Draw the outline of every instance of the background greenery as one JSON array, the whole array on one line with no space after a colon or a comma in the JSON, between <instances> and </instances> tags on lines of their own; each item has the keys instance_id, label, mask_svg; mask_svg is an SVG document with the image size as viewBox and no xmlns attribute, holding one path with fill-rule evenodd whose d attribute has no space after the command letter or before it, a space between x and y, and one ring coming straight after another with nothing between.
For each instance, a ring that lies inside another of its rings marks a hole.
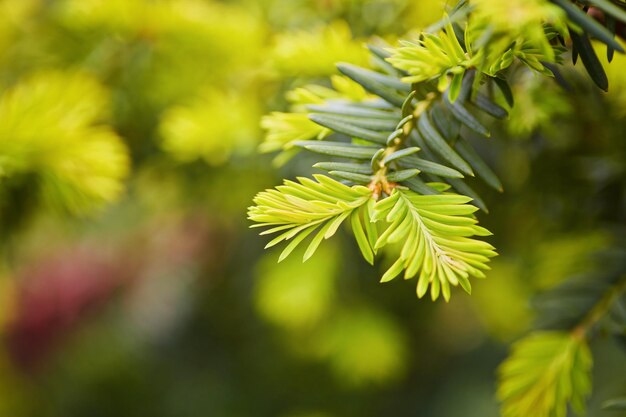
<instances>
[{"instance_id":1,"label":"background greenery","mask_svg":"<svg viewBox=\"0 0 626 417\"><path fill-rule=\"evenodd\" d=\"M0 198L1 262L0 303L3 343L0 358L0 412L13 416L222 416L333 417L397 415L484 417L498 415L494 373L511 343L529 330L533 321L532 298L573 276L598 269L595 253L615 248L626 233L626 58L618 55L608 69L611 86L608 95L598 91L578 67L565 70L569 90L550 80L525 73L516 86L516 103L509 120L494 125L492 139L479 147L504 182L505 194L480 188L491 213L480 222L496 235L489 240L500 250L487 279L476 283L471 297L458 291L449 303L416 300L413 282L377 283L381 269L365 264L347 233L325 243L307 264L294 256L277 265L278 250L263 251L264 240L248 229L245 212L255 193L303 172L311 165L305 155L275 169L271 156L257 154L262 114L287 108L284 92L336 73L334 62L367 63L366 39L376 35L391 41L440 19L444 3L412 0L230 0L5 0L0 2ZM599 411L601 401L626 393L626 359L615 338L601 336L594 340L594 386L588 416L616 416L617 412Z\"/></svg>"}]
</instances>

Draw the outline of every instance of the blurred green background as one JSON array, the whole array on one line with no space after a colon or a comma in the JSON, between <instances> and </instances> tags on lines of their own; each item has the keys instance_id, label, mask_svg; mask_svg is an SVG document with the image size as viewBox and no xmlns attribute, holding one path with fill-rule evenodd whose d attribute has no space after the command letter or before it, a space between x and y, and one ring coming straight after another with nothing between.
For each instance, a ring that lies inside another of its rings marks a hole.
<instances>
[{"instance_id":1,"label":"blurred green background","mask_svg":"<svg viewBox=\"0 0 626 417\"><path fill-rule=\"evenodd\" d=\"M364 262L347 233L325 244L305 265L295 256L277 265L277 251L262 251L266 240L247 228L246 210L256 192L311 170L306 155L276 168L270 156L256 153L263 136L258 122L265 112L287 109L284 92L311 82L326 82L338 60L367 65L365 42L374 35L392 42L441 18L445 1L409 0L0 0L0 322L3 342L0 352L0 414L15 417L129 416L322 417L380 416L497 417L494 370L506 354L508 344L529 330L533 320L531 296L594 267L592 255L626 236L626 58L619 56L609 68L612 92L602 96L574 67L566 70L569 90L529 73L519 74L517 102L509 120L494 127L495 138L478 146L503 180L506 192L501 195L477 185L491 210L480 221L496 234L491 241L501 252L486 280L477 283L471 296L458 292L450 303L417 301L413 282L377 283L380 271ZM616 416L598 409L601 401L626 391L626 359L613 339L600 337L592 346L596 360L589 416Z\"/></svg>"}]
</instances>

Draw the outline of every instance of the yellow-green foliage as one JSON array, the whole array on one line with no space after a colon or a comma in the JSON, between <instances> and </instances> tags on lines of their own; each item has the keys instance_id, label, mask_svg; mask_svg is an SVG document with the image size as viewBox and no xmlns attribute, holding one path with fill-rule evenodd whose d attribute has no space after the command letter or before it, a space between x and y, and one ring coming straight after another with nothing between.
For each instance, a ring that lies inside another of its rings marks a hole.
<instances>
[{"instance_id":1,"label":"yellow-green foliage","mask_svg":"<svg viewBox=\"0 0 626 417\"><path fill-rule=\"evenodd\" d=\"M522 339L513 346L511 355L499 368L500 383L498 389L498 398L503 402L502 409L503 417L566 417L569 403L577 413L583 413L585 408L585 397L590 393L591 387L590 374L592 363L592 357L585 340L564 332L539 332Z\"/></svg>"},{"instance_id":2,"label":"yellow-green foliage","mask_svg":"<svg viewBox=\"0 0 626 417\"><path fill-rule=\"evenodd\" d=\"M471 0L471 3L474 8L473 12L473 18L477 20L483 20L485 24L491 25L496 32L500 33L504 32L517 33L531 39L544 37L544 30L543 23L545 22L562 27L565 23L565 14L563 10L547 0L510 0L505 3L497 0Z\"/></svg>"},{"instance_id":3,"label":"yellow-green foliage","mask_svg":"<svg viewBox=\"0 0 626 417\"><path fill-rule=\"evenodd\" d=\"M286 150L291 148L294 141L314 139L323 139L329 132L329 130L311 121L305 113L295 113L274 112L263 117L261 123L261 127L268 132L263 143L259 147L260 151L265 152L272 152L284 149Z\"/></svg>"},{"instance_id":4,"label":"yellow-green foliage","mask_svg":"<svg viewBox=\"0 0 626 417\"><path fill-rule=\"evenodd\" d=\"M233 39L240 39L259 27L259 23L254 20L252 16L240 7L198 0L61 0L57 8L59 14L66 24L72 27L92 30L96 29L114 33L125 38L145 37L157 41L168 38L195 35L199 45L208 43L226 53L228 42L224 43L224 38L220 36L225 30L239 28ZM227 54L238 60L238 54Z\"/></svg>"},{"instance_id":5,"label":"yellow-green foliage","mask_svg":"<svg viewBox=\"0 0 626 417\"><path fill-rule=\"evenodd\" d=\"M128 78L138 77L130 87L153 103L163 106L175 101L182 102L194 97L195 93L209 84L223 87L225 82L236 75L239 86L255 72L264 49L265 25L240 6L200 0L112 0L63 0L57 5L59 20L87 42L91 42L93 51L87 62L97 71L105 71L112 62L107 56L115 56L113 62L123 66ZM105 66L99 61L104 58ZM133 71L140 71L140 76Z\"/></svg>"},{"instance_id":6,"label":"yellow-green foliage","mask_svg":"<svg viewBox=\"0 0 626 417\"><path fill-rule=\"evenodd\" d=\"M438 79L442 90L448 87L446 75L452 75L459 80L468 67L477 67L480 72L492 76L509 67L516 58L533 69L548 75L552 75L541 62L555 62L560 49L551 44L551 40L558 34L565 35L567 30L564 10L545 0L502 2L495 0L479 0L472 3L472 11L464 29L458 25L458 30L464 32L464 46L459 43L451 22L453 18L444 18L445 29L437 33L421 33L415 41L400 41L400 46L395 49L388 61L398 68L405 70L410 74L402 80L409 82L417 82ZM552 24L552 31L546 31L543 24Z\"/></svg>"},{"instance_id":7,"label":"yellow-green foliage","mask_svg":"<svg viewBox=\"0 0 626 417\"><path fill-rule=\"evenodd\" d=\"M272 54L274 67L281 74L292 76L312 76L331 75L335 70L335 64L339 61L345 61L357 64L363 64L367 62L367 51L361 42L354 40L348 26L344 22L338 21L312 31L285 32L276 37Z\"/></svg>"},{"instance_id":8,"label":"yellow-green foliage","mask_svg":"<svg viewBox=\"0 0 626 417\"><path fill-rule=\"evenodd\" d=\"M288 91L285 96L293 111L306 112L306 105L315 104L323 104L328 100L345 100L358 102L373 98L373 96L367 93L363 87L349 78L335 74L330 77L332 88L327 87L315 84L310 84Z\"/></svg>"},{"instance_id":9,"label":"yellow-green foliage","mask_svg":"<svg viewBox=\"0 0 626 417\"><path fill-rule=\"evenodd\" d=\"M86 74L51 72L45 72L28 77L6 92L0 99L0 174L9 182L14 175L33 174L39 178L42 196L46 202L58 208L64 208L75 213L88 212L118 198L124 187L122 182L128 171L128 158L126 149L118 136L104 122L109 112L109 101L107 93L96 80Z\"/></svg>"},{"instance_id":10,"label":"yellow-green foliage","mask_svg":"<svg viewBox=\"0 0 626 417\"><path fill-rule=\"evenodd\" d=\"M550 43L550 38L546 33L544 25L549 23L558 33L567 34L565 11L547 0L511 0L504 2L497 0L471 0L474 8L468 31L468 45L481 41L481 51L475 51L479 54L484 55L494 69L502 69L502 65L494 65L493 61L498 59L497 55L505 52L513 42L527 45L527 54L534 54L530 50L538 49L543 61L553 62L555 58L553 47ZM516 56L529 60L537 70L542 70L543 66L531 56L525 56L524 51L517 51ZM490 38L485 38L486 33L490 34Z\"/></svg>"},{"instance_id":11,"label":"yellow-green foliage","mask_svg":"<svg viewBox=\"0 0 626 417\"><path fill-rule=\"evenodd\" d=\"M442 13L451 3L447 0L422 0L418 1L412 0L405 0L407 4L407 9L403 16L408 25L410 30L423 29L436 22L442 17Z\"/></svg>"},{"instance_id":12,"label":"yellow-green foliage","mask_svg":"<svg viewBox=\"0 0 626 417\"><path fill-rule=\"evenodd\" d=\"M179 161L186 162L201 159L212 165L224 164L232 153L242 154L253 150L256 143L257 127L259 112L253 101L243 101L240 96L211 89L207 91L187 106L178 106L170 108L163 117L160 126L163 149Z\"/></svg>"},{"instance_id":13,"label":"yellow-green foliage","mask_svg":"<svg viewBox=\"0 0 626 417\"><path fill-rule=\"evenodd\" d=\"M336 232L341 224L360 207L368 203L371 198L371 191L365 187L349 187L322 175L315 175L316 181L305 178L299 178L299 183L288 181L282 186L278 186L275 190L269 190L259 193L254 200L256 206L250 207L248 216L251 220L260 223L256 226L272 226L260 234L268 234L280 232L280 235L267 244L266 248L271 247L285 240L292 240L281 254L279 260L283 260L310 234L317 231L304 255L304 260L310 258L323 240L332 237Z\"/></svg>"},{"instance_id":14,"label":"yellow-green foliage","mask_svg":"<svg viewBox=\"0 0 626 417\"><path fill-rule=\"evenodd\" d=\"M12 48L15 42L19 40L19 35L28 27L25 24L30 17L36 12L39 5L39 0L28 0L20 1L2 0L0 3L0 62Z\"/></svg>"},{"instance_id":15,"label":"yellow-green foliage","mask_svg":"<svg viewBox=\"0 0 626 417\"><path fill-rule=\"evenodd\" d=\"M414 42L408 41L400 41L401 46L395 50L393 56L387 60L396 67L407 71L411 76L404 77L403 81L410 83L431 80L449 74L462 74L465 69L475 64L464 52L453 31L452 26L448 24L445 31L436 34L422 33L422 38Z\"/></svg>"}]
</instances>

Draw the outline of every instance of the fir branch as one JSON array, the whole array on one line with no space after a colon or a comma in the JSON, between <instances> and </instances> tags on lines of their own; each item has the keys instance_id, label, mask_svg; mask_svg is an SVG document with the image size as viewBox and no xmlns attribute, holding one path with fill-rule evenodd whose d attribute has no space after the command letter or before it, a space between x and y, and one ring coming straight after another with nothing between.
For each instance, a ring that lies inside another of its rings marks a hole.
<instances>
[{"instance_id":1,"label":"fir branch","mask_svg":"<svg viewBox=\"0 0 626 417\"><path fill-rule=\"evenodd\" d=\"M473 110L498 118L507 118L508 112L491 93L495 84L510 107L515 102L507 78L512 68L525 68L551 77L565 49L559 42L571 37L597 84L604 88L601 66L595 65L591 49L582 47L577 37L595 36L618 52L622 48L590 17L582 18L577 5L559 0L517 0L507 5L495 0L477 0L472 2L462 1L435 26L419 35L415 41L403 41L395 48L371 46L372 68L364 68L349 64L337 64L338 69L345 77L332 79L333 88L311 86L295 90L288 95L293 103L293 113L275 113L265 118L263 124L268 133L263 149L293 152L294 148L306 149L327 158L314 165L338 181L316 175L319 182L345 183L345 191L326 200L306 195L307 212L298 211L300 218L281 218L278 228L291 229L272 243L293 238L299 232L309 233L331 219L350 219L360 250L367 261L373 263L376 250L401 239L407 240L396 262L383 276L384 282L404 271L407 279L418 274L418 296L423 296L429 287L434 300L441 291L448 300L450 285L460 284L469 292L469 276L481 277L489 259L495 252L490 245L469 238L474 235L484 236L490 233L477 225L471 211L450 215L450 204L429 205L428 198L461 199L455 204L466 208L469 201L487 213L486 203L464 178L476 176L494 189L502 192L502 183L466 138L470 131L489 138L489 128ZM292 196L284 189L262 193L256 198L257 207L250 208L250 219L270 224L269 209L274 214L296 209ZM326 211L330 207L345 207L346 201L353 201L346 190L369 194L356 206L352 205L340 214ZM385 219L384 232L372 242L375 228L370 223ZM603 1L595 4L616 18L623 14ZM420 240L438 243L429 246L430 251L418 252ZM300 240L293 240L281 259L294 248ZM452 189L461 195L442 194ZM313 243L322 241L317 235Z\"/></svg>"}]
</instances>

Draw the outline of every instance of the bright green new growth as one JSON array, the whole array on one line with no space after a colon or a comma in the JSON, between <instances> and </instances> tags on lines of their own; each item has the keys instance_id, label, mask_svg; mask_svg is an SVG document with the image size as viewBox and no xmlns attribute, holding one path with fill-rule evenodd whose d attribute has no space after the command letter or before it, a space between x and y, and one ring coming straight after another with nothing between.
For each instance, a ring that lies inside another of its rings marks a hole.
<instances>
[{"instance_id":1,"label":"bright green new growth","mask_svg":"<svg viewBox=\"0 0 626 417\"><path fill-rule=\"evenodd\" d=\"M488 269L486 264L495 253L488 243L468 238L474 235L484 236L491 234L485 229L476 225L477 221L472 214L478 208L465 204L472 199L464 196L448 194L423 196L409 190L396 189L389 198L382 200L376 204L373 219L385 219L388 225L375 244L376 249L391 243L403 242L399 258L382 277L381 282L387 282L405 270L404 279L412 278L419 272L417 295L421 298L427 291L430 285L432 299L436 300L441 293L447 302L450 297L450 285L455 286L460 285L466 292L471 293L470 276L484 278L483 270Z\"/></svg>"},{"instance_id":2,"label":"bright green new growth","mask_svg":"<svg viewBox=\"0 0 626 417\"><path fill-rule=\"evenodd\" d=\"M272 152L282 149L288 144L294 141L314 139L323 139L328 132L327 129L315 123L308 118L306 114L273 112L262 119L261 126L269 132L263 144L261 145L260 150L264 152Z\"/></svg>"},{"instance_id":3,"label":"bright green new growth","mask_svg":"<svg viewBox=\"0 0 626 417\"><path fill-rule=\"evenodd\" d=\"M460 82L466 69L474 65L473 60L466 54L454 33L452 25L448 23L445 31L441 31L438 35L427 33L423 34L423 38L415 42L401 41L402 46L397 49L392 57L387 60L397 68L407 71L410 75L401 80L408 83L420 82L437 78L447 74L454 74L453 82Z\"/></svg>"},{"instance_id":4,"label":"bright green new growth","mask_svg":"<svg viewBox=\"0 0 626 417\"><path fill-rule=\"evenodd\" d=\"M498 397L503 403L503 415L510 417L565 417L567 413L567 404L571 403L574 410L578 413L583 413L585 408L585 399L591 390L591 372L592 358L585 339L574 336L566 332L539 332L531 335L515 344L511 356L498 368L502 382L498 389Z\"/></svg>"},{"instance_id":5,"label":"bright green new growth","mask_svg":"<svg viewBox=\"0 0 626 417\"><path fill-rule=\"evenodd\" d=\"M271 247L283 241L290 241L279 257L280 262L309 236L313 236L304 254L305 261L312 256L323 240L333 236L343 222L349 220L357 243L365 259L373 265L375 252L388 245L403 242L398 258L381 279L383 283L394 278L403 271L406 279L412 278L418 275L417 294L421 299L429 288L433 301L442 294L446 301L450 299L450 287L460 285L466 292L471 293L470 276L483 278L489 257L496 256L493 247L485 242L470 239L471 235L490 235L487 230L477 225L473 214L478 208L467 204L472 199L455 194L421 195L407 189L396 188L391 196L374 203L372 190L362 186L349 187L324 175L315 175L316 181L299 177L299 183L289 181L273 190L261 192L253 199L256 205L250 208L249 219L261 223L254 226L271 226L261 235L281 233L265 246Z\"/></svg>"},{"instance_id":6,"label":"bright green new growth","mask_svg":"<svg viewBox=\"0 0 626 417\"><path fill-rule=\"evenodd\" d=\"M332 237L343 222L371 199L371 191L363 186L349 187L322 175L315 175L317 182L306 178L299 178L299 183L288 181L282 186L258 194L254 200L256 206L249 208L249 219L261 223L256 226L273 226L261 233L262 235L280 232L280 235L267 244L266 249L286 240L292 240L281 254L279 260L283 260L309 235L317 231L304 255L304 260L310 258L323 240Z\"/></svg>"}]
</instances>

